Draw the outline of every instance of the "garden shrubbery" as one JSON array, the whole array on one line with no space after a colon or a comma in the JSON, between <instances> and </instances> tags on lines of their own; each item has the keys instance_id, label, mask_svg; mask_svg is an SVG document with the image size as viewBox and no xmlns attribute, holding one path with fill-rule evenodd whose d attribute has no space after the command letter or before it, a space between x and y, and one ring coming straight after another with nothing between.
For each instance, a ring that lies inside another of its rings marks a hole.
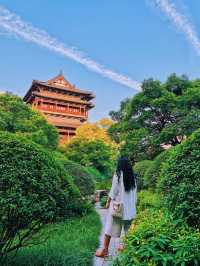
<instances>
[{"instance_id":1,"label":"garden shrubbery","mask_svg":"<svg viewBox=\"0 0 200 266\"><path fill-rule=\"evenodd\" d=\"M43 225L52 221L59 220L84 212L82 199L79 190L74 184L70 176L68 176L61 163L55 160L53 156L49 152L45 151L42 147L20 135L6 132L0 132L0 221L0 234L1 238L0 253L0 257L11 251L16 250L22 246L27 245L32 238L40 229Z\"/></svg>"},{"instance_id":2,"label":"garden shrubbery","mask_svg":"<svg viewBox=\"0 0 200 266\"><path fill-rule=\"evenodd\" d=\"M160 192L164 194L165 200L167 206L173 213L175 217L181 217L185 219L189 225L199 227L200 223L200 128L184 142L171 151L170 156L165 164L161 174L162 178L159 184Z\"/></svg>"},{"instance_id":3,"label":"garden shrubbery","mask_svg":"<svg viewBox=\"0 0 200 266\"><path fill-rule=\"evenodd\" d=\"M26 137L43 146L48 149L55 149L58 144L58 133L56 128L48 123L44 117L38 112L31 109L31 107L24 103L21 98L7 93L0 95L0 130L9 132L14 133L18 133Z\"/></svg>"},{"instance_id":4,"label":"garden shrubbery","mask_svg":"<svg viewBox=\"0 0 200 266\"><path fill-rule=\"evenodd\" d=\"M162 152L152 161L152 162L143 174L144 181L144 185L146 188L150 188L154 190L156 189L157 184L161 171L163 164L167 159L170 153L170 150L166 150Z\"/></svg>"},{"instance_id":5,"label":"garden shrubbery","mask_svg":"<svg viewBox=\"0 0 200 266\"><path fill-rule=\"evenodd\" d=\"M137 210L138 212L143 211L146 209L158 209L162 204L162 200L160 195L149 190L141 190L137 195Z\"/></svg>"},{"instance_id":6,"label":"garden shrubbery","mask_svg":"<svg viewBox=\"0 0 200 266\"><path fill-rule=\"evenodd\" d=\"M75 162L68 160L65 155L60 152L56 151L54 152L54 156L58 162L62 163L66 173L71 177L74 183L78 188L79 189L82 196L82 197L86 197L91 195L94 193L95 187L95 177L92 171L89 171L88 168L81 165Z\"/></svg>"},{"instance_id":7,"label":"garden shrubbery","mask_svg":"<svg viewBox=\"0 0 200 266\"><path fill-rule=\"evenodd\" d=\"M149 160L142 160L144 161L137 162L134 166L134 170L137 175L137 188L138 190L142 190L142 189L146 188L145 182L144 180L145 172L152 166L153 162Z\"/></svg>"},{"instance_id":8,"label":"garden shrubbery","mask_svg":"<svg viewBox=\"0 0 200 266\"><path fill-rule=\"evenodd\" d=\"M131 229L125 242L125 251L118 257L114 263L115 266L124 266L135 265L141 266L162 265L173 266L171 265L184 266L198 266L200 262L200 233L196 232L189 228L181 221L174 220L171 214L164 209L147 209L141 212L140 213Z\"/></svg>"}]
</instances>

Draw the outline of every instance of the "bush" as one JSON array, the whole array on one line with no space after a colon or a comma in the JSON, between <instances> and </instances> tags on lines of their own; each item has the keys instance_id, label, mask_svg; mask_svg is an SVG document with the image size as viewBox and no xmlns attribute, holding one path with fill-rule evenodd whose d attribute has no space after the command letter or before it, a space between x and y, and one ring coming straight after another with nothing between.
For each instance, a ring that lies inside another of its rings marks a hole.
<instances>
[{"instance_id":1,"label":"bush","mask_svg":"<svg viewBox=\"0 0 200 266\"><path fill-rule=\"evenodd\" d=\"M152 189L156 189L157 182L160 175L163 164L167 159L169 156L170 150L166 150L161 153L154 159L152 163L149 167L145 172L144 177L144 186Z\"/></svg>"},{"instance_id":2,"label":"bush","mask_svg":"<svg viewBox=\"0 0 200 266\"><path fill-rule=\"evenodd\" d=\"M170 266L174 265L181 266L198 266L200 263L200 234L190 229L180 221L174 221L171 215L165 210L155 210L149 209L140 213L128 234L125 244L125 249L119 256L114 263L115 266L127 266L131 265L146 266L150 265L159 266L163 265Z\"/></svg>"},{"instance_id":3,"label":"bush","mask_svg":"<svg viewBox=\"0 0 200 266\"><path fill-rule=\"evenodd\" d=\"M159 209L161 206L161 202L162 202L160 197L161 197L160 195L156 193L149 190L141 190L137 195L137 209L139 212L144 210L147 209Z\"/></svg>"},{"instance_id":4,"label":"bush","mask_svg":"<svg viewBox=\"0 0 200 266\"><path fill-rule=\"evenodd\" d=\"M68 160L63 154L58 152L54 152L55 157L62 163L65 169L66 173L72 177L73 181L78 188L79 188L80 192L83 197L92 195L93 193L94 195L95 185L95 181L94 177L91 173L87 168L75 162L71 161Z\"/></svg>"},{"instance_id":5,"label":"bush","mask_svg":"<svg viewBox=\"0 0 200 266\"><path fill-rule=\"evenodd\" d=\"M108 180L108 177L99 172L96 168L90 167L86 167L87 171L92 175L94 180L97 182L101 181L105 181Z\"/></svg>"},{"instance_id":6,"label":"bush","mask_svg":"<svg viewBox=\"0 0 200 266\"><path fill-rule=\"evenodd\" d=\"M181 217L185 219L189 225L199 227L200 223L200 157L200 129L199 129L185 141L179 145L170 152L170 156L168 160L164 165L163 170L161 174L162 178L159 184L159 190L163 193L165 198L166 204L170 210L174 213L175 217Z\"/></svg>"},{"instance_id":7,"label":"bush","mask_svg":"<svg viewBox=\"0 0 200 266\"><path fill-rule=\"evenodd\" d=\"M0 169L1 173L0 178L0 235L2 235L0 249L0 257L4 257L7 253L17 249L29 243L34 234L38 232L43 225L59 218L67 217L78 214L82 212L80 194L70 178L65 173L64 169L59 163L55 161L52 155L37 144L15 134L4 132L0 132Z\"/></svg>"},{"instance_id":8,"label":"bush","mask_svg":"<svg viewBox=\"0 0 200 266\"><path fill-rule=\"evenodd\" d=\"M153 162L149 160L145 160L143 161L137 162L134 166L134 170L137 175L137 187L138 191L143 189L146 188L144 181L145 172L148 170L153 163Z\"/></svg>"},{"instance_id":9,"label":"bush","mask_svg":"<svg viewBox=\"0 0 200 266\"><path fill-rule=\"evenodd\" d=\"M5 131L12 133L18 133L49 149L53 149L57 147L58 141L58 133L56 128L48 123L44 117L38 112L33 110L30 106L26 105L21 98L13 95L7 94L0 94L0 130Z\"/></svg>"},{"instance_id":10,"label":"bush","mask_svg":"<svg viewBox=\"0 0 200 266\"><path fill-rule=\"evenodd\" d=\"M77 163L67 160L64 162L64 166L67 173L72 176L73 179L75 184L77 185L80 190L81 194L84 196L89 196L93 194L94 194L95 187L95 183L94 178L87 169L88 168L84 167Z\"/></svg>"}]
</instances>

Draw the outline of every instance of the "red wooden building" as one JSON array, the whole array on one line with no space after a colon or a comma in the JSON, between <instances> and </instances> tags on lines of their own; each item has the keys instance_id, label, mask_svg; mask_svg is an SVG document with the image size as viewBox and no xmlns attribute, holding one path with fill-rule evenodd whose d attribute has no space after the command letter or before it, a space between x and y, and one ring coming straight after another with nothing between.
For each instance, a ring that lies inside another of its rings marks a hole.
<instances>
[{"instance_id":1,"label":"red wooden building","mask_svg":"<svg viewBox=\"0 0 200 266\"><path fill-rule=\"evenodd\" d=\"M90 102L95 96L90 92L81 90L77 88L66 80L62 74L60 74L52 79L44 82L33 80L32 84L30 88L24 97L24 101L28 104L32 104L32 107L42 112L50 123L57 127L60 137L60 143L63 144L70 140L70 138L74 136L77 128L88 119L88 110L95 106Z\"/></svg>"}]
</instances>

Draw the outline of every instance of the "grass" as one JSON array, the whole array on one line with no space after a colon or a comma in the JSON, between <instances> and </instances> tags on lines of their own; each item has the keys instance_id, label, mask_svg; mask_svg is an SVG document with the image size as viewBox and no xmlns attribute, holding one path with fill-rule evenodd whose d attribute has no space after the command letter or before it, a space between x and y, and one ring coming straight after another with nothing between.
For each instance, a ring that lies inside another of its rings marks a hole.
<instances>
[{"instance_id":1,"label":"grass","mask_svg":"<svg viewBox=\"0 0 200 266\"><path fill-rule=\"evenodd\" d=\"M51 225L44 229L43 235L50 236L45 243L34 246L24 248L20 250L17 256L14 260L10 261L7 265L24 266L87 266L92 265L92 259L99 242L99 236L101 228L100 220L98 214L92 212L84 217L72 219L62 223Z\"/></svg>"}]
</instances>

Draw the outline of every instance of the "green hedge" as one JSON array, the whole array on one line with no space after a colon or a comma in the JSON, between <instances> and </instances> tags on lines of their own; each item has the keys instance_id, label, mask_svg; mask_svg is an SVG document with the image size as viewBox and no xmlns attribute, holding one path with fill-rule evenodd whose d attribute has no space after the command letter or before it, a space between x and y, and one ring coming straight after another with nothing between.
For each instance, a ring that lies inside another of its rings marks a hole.
<instances>
[{"instance_id":1,"label":"green hedge","mask_svg":"<svg viewBox=\"0 0 200 266\"><path fill-rule=\"evenodd\" d=\"M147 209L140 213L130 231L125 242L125 249L117 258L114 263L114 266L133 266L131 265L140 266L159 266L163 265L170 266L196 266L200 265L200 233L189 228L182 223L182 221L174 221L172 216L165 210Z\"/></svg>"},{"instance_id":2,"label":"green hedge","mask_svg":"<svg viewBox=\"0 0 200 266\"><path fill-rule=\"evenodd\" d=\"M87 168L75 162L68 160L62 153L56 152L54 154L55 158L62 163L64 167L67 174L71 176L74 182L79 189L81 194L83 197L92 195L93 193L94 195L95 185L95 178Z\"/></svg>"},{"instance_id":3,"label":"green hedge","mask_svg":"<svg viewBox=\"0 0 200 266\"><path fill-rule=\"evenodd\" d=\"M13 248L14 242L18 243L19 247L29 240L30 236L38 231L42 225L55 220L65 218L79 214L83 212L81 196L79 190L74 184L72 180L66 173L62 165L55 160L51 153L46 151L39 145L19 135L5 132L0 132L0 218L0 234L5 236L2 241L2 245L0 245L0 255L9 251Z\"/></svg>"},{"instance_id":4,"label":"green hedge","mask_svg":"<svg viewBox=\"0 0 200 266\"><path fill-rule=\"evenodd\" d=\"M137 212L140 212L150 208L151 209L159 209L161 207L162 203L161 196L158 194L149 190L141 190L137 195Z\"/></svg>"},{"instance_id":5,"label":"green hedge","mask_svg":"<svg viewBox=\"0 0 200 266\"><path fill-rule=\"evenodd\" d=\"M145 184L144 180L145 172L152 166L153 162L149 160L142 160L144 161L137 162L134 166L134 170L137 175L137 187L138 191L144 189L148 187Z\"/></svg>"},{"instance_id":6,"label":"green hedge","mask_svg":"<svg viewBox=\"0 0 200 266\"><path fill-rule=\"evenodd\" d=\"M157 184L158 180L160 175L163 164L167 159L169 157L170 151L171 150L165 150L156 157L152 162L146 171L145 170L144 177L144 186L148 188L154 189L155 191Z\"/></svg>"},{"instance_id":7,"label":"green hedge","mask_svg":"<svg viewBox=\"0 0 200 266\"><path fill-rule=\"evenodd\" d=\"M189 225L199 227L200 223L200 129L199 129L185 141L170 152L170 157L164 165L163 170L161 174L161 180L159 184L159 188L160 192L164 194L165 199L167 207L172 211L175 217L181 217L185 219Z\"/></svg>"}]
</instances>

